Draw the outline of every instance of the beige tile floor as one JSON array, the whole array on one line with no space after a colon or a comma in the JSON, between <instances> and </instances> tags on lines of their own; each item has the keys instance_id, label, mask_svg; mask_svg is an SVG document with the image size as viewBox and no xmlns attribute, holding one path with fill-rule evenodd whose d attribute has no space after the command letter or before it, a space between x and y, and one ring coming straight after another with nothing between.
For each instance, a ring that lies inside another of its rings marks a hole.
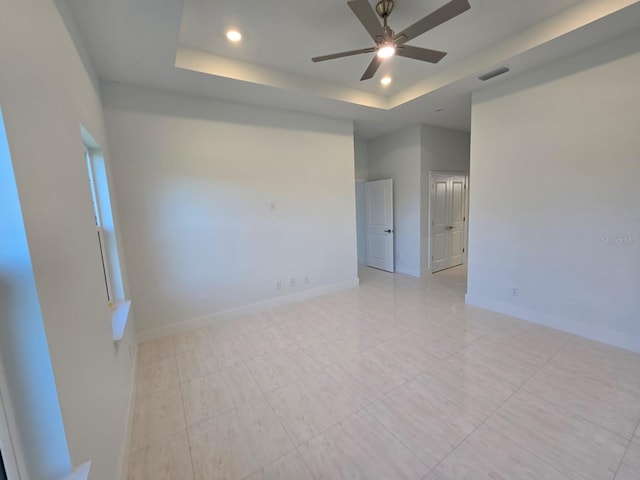
<instances>
[{"instance_id":1,"label":"beige tile floor","mask_svg":"<svg viewBox=\"0 0 640 480\"><path fill-rule=\"evenodd\" d=\"M305 479L427 479L431 480L476 479L640 479L640 355L463 304L466 271L459 267L421 280L362 268L360 287L144 344L139 349L137 394L129 466L129 480Z\"/></svg>"}]
</instances>

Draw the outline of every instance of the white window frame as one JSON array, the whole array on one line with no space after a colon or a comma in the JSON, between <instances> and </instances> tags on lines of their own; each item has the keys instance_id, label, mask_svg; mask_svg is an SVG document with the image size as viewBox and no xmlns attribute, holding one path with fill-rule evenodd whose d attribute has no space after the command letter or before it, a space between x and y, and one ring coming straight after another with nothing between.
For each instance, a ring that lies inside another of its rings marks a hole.
<instances>
[{"instance_id":1,"label":"white window frame","mask_svg":"<svg viewBox=\"0 0 640 480\"><path fill-rule=\"evenodd\" d=\"M89 180L93 202L93 206L96 223L96 228L103 269L107 299L108 303L111 307L114 303L112 281L109 260L102 220L100 212L101 210L99 202L99 198L96 191L95 177L93 163L93 155L89 148L85 148L85 157L87 165Z\"/></svg>"},{"instance_id":2,"label":"white window frame","mask_svg":"<svg viewBox=\"0 0 640 480\"><path fill-rule=\"evenodd\" d=\"M101 148L85 128L81 126L81 134L87 167L88 177L92 198L98 241L103 269L107 302L110 313L112 332L114 342L119 342L123 339L131 310L131 301L126 299L126 294L123 281L121 259L118 249L115 222L108 182L107 165Z\"/></svg>"}]
</instances>

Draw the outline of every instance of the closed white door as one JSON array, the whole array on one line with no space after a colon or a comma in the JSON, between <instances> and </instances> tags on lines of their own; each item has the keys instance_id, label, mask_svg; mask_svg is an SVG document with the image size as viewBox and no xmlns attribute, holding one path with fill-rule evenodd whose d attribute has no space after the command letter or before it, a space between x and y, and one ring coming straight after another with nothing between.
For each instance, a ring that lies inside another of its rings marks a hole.
<instances>
[{"instance_id":1,"label":"closed white door","mask_svg":"<svg viewBox=\"0 0 640 480\"><path fill-rule=\"evenodd\" d=\"M431 252L432 256L431 271L435 272L462 264L463 260L465 244L465 234L466 180L464 176L432 174L431 181Z\"/></svg>"},{"instance_id":2,"label":"closed white door","mask_svg":"<svg viewBox=\"0 0 640 480\"><path fill-rule=\"evenodd\" d=\"M392 179L366 182L365 187L366 222L367 248L367 265L376 268L391 272L394 272L393 193L393 183Z\"/></svg>"}]
</instances>

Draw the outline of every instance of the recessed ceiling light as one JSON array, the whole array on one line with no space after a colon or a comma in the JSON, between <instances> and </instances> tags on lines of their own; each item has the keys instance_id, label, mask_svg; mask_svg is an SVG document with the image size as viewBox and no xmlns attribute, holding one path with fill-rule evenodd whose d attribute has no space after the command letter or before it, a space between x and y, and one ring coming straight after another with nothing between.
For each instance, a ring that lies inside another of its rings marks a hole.
<instances>
[{"instance_id":1,"label":"recessed ceiling light","mask_svg":"<svg viewBox=\"0 0 640 480\"><path fill-rule=\"evenodd\" d=\"M439 108L435 108L434 111L437 112L441 112L445 109L442 107L437 107Z\"/></svg>"},{"instance_id":2,"label":"recessed ceiling light","mask_svg":"<svg viewBox=\"0 0 640 480\"><path fill-rule=\"evenodd\" d=\"M236 30L231 30L227 31L226 36L229 40L233 42L237 42L241 40L242 36L240 32Z\"/></svg>"},{"instance_id":3,"label":"recessed ceiling light","mask_svg":"<svg viewBox=\"0 0 640 480\"><path fill-rule=\"evenodd\" d=\"M380 80L381 84L386 86L390 84L392 80L390 76L385 76Z\"/></svg>"}]
</instances>

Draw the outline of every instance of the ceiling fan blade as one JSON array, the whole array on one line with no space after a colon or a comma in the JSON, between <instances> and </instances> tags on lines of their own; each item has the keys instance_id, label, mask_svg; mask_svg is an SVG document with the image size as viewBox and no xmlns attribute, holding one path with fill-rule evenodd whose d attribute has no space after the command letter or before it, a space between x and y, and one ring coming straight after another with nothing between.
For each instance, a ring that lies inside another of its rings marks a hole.
<instances>
[{"instance_id":1,"label":"ceiling fan blade","mask_svg":"<svg viewBox=\"0 0 640 480\"><path fill-rule=\"evenodd\" d=\"M452 0L439 9L433 12L396 35L396 43L402 44L440 25L470 9L470 5L468 0Z\"/></svg>"},{"instance_id":2,"label":"ceiling fan blade","mask_svg":"<svg viewBox=\"0 0 640 480\"><path fill-rule=\"evenodd\" d=\"M445 52L406 45L402 45L397 48L395 54L402 57L414 59L428 62L433 63L437 63L448 54Z\"/></svg>"},{"instance_id":3,"label":"ceiling fan blade","mask_svg":"<svg viewBox=\"0 0 640 480\"><path fill-rule=\"evenodd\" d=\"M374 47L364 49L348 51L338 53L315 57L311 58L313 62L320 62L348 56L351 56L366 53L370 53L376 50L375 46Z\"/></svg>"},{"instance_id":4,"label":"ceiling fan blade","mask_svg":"<svg viewBox=\"0 0 640 480\"><path fill-rule=\"evenodd\" d=\"M384 30L379 20L377 15L367 0L353 0L346 2L353 12L372 38L378 43L377 37L384 37Z\"/></svg>"},{"instance_id":5,"label":"ceiling fan blade","mask_svg":"<svg viewBox=\"0 0 640 480\"><path fill-rule=\"evenodd\" d=\"M360 81L366 80L372 78L382 63L383 59L379 57L376 55L373 59L369 65L367 69L361 78Z\"/></svg>"}]
</instances>

